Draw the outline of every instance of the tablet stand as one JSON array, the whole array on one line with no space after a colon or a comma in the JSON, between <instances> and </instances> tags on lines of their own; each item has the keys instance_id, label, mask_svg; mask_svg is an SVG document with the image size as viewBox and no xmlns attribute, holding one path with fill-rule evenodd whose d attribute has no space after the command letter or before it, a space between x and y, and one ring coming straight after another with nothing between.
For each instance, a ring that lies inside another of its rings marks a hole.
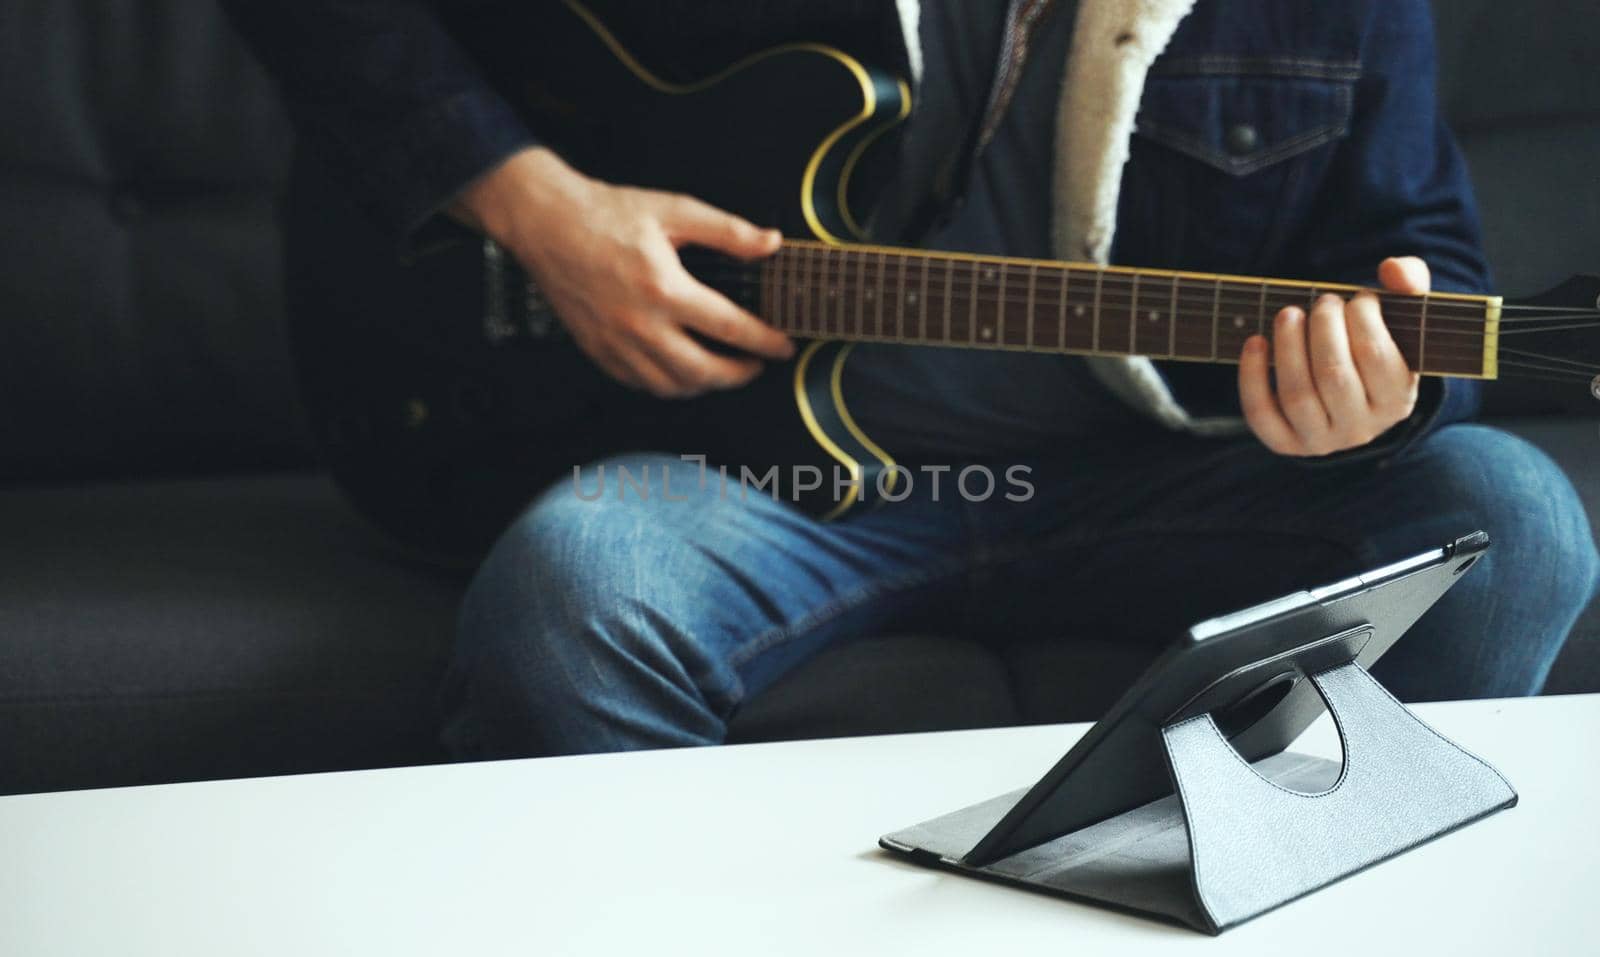
<instances>
[{"instance_id":1,"label":"tablet stand","mask_svg":"<svg viewBox=\"0 0 1600 957\"><path fill-rule=\"evenodd\" d=\"M1176 794L984 866L969 866L960 859L1019 799L1019 791L883 838L884 846L960 872L1176 921L1214 934L1517 802L1515 791L1495 769L1425 725L1354 662L1311 676L1340 733L1344 763L1284 752L1251 764L1243 761L1207 713L1163 727L1161 737Z\"/></svg>"}]
</instances>

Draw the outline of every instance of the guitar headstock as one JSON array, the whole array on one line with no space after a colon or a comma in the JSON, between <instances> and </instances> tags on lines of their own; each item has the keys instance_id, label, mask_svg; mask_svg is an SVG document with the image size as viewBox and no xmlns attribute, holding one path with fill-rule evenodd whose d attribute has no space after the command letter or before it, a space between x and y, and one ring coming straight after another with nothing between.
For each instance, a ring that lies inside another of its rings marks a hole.
<instances>
[{"instance_id":1,"label":"guitar headstock","mask_svg":"<svg viewBox=\"0 0 1600 957\"><path fill-rule=\"evenodd\" d=\"M1595 399L1600 399L1600 276L1578 275L1538 295L1505 302L1499 321L1499 366L1502 376L1585 384Z\"/></svg>"}]
</instances>

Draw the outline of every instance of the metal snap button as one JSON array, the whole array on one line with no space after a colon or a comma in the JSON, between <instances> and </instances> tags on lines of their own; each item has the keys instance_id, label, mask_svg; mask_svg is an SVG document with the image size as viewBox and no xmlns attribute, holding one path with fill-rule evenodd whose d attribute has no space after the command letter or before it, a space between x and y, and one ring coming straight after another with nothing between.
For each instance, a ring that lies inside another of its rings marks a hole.
<instances>
[{"instance_id":1,"label":"metal snap button","mask_svg":"<svg viewBox=\"0 0 1600 957\"><path fill-rule=\"evenodd\" d=\"M1227 129L1227 151L1236 156L1244 155L1261 145L1261 135L1251 123L1235 123Z\"/></svg>"},{"instance_id":2,"label":"metal snap button","mask_svg":"<svg viewBox=\"0 0 1600 957\"><path fill-rule=\"evenodd\" d=\"M1246 154L1256 149L1260 141L1260 137L1257 129L1254 125L1246 123L1232 125L1226 132L1225 143L1228 152L1236 156Z\"/></svg>"}]
</instances>

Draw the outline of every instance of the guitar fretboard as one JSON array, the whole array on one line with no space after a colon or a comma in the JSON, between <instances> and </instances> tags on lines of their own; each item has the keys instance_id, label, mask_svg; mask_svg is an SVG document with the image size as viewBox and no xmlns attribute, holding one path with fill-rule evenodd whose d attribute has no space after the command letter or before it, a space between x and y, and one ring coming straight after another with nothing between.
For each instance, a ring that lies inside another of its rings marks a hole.
<instances>
[{"instance_id":1,"label":"guitar fretboard","mask_svg":"<svg viewBox=\"0 0 1600 957\"><path fill-rule=\"evenodd\" d=\"M1259 333L1271 338L1275 313L1289 305L1308 309L1323 292L1351 295L1362 287L947 253L869 246L834 246L808 241L789 241L760 268L759 311L767 321L794 336L1094 355L1132 355L1205 362L1236 362L1246 338ZM1412 369L1431 375L1493 377L1499 298L1440 293L1417 296L1381 292L1379 298L1388 328Z\"/></svg>"}]
</instances>

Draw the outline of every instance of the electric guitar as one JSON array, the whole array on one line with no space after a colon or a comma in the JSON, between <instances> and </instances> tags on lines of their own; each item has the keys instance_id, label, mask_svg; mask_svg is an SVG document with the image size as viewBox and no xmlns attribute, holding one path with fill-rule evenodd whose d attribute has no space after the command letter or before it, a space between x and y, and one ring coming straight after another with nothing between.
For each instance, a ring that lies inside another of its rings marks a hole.
<instances>
[{"instance_id":1,"label":"electric guitar","mask_svg":"<svg viewBox=\"0 0 1600 957\"><path fill-rule=\"evenodd\" d=\"M407 265L306 155L297 160L286 218L292 338L304 399L328 464L360 509L401 540L440 553L475 554L540 490L611 453L644 449L697 454L826 519L892 498L900 463L860 428L841 389L841 371L858 341L1233 363L1249 335L1271 332L1271 317L1286 304L1307 305L1323 292L1353 293L1351 286L861 245L857 207L878 185L867 171L871 146L911 110L908 84L825 45L799 43L767 50L691 84L668 83L637 61L587 9L569 0L539 8L539 30L517 35L540 72L520 106L532 127L575 166L602 179L687 193L796 237L765 262L746 264L688 249L683 261L697 277L804 344L794 361L773 367L744 389L683 401L655 400L610 381L577 350L534 285L493 241L462 241ZM1591 382L1592 365L1521 346L1528 333L1559 334L1600 320L1600 278L1582 277L1522 304L1492 296L1379 294L1389 328L1410 366L1424 375L1490 379L1508 373ZM707 143L740 159L733 170L704 162Z\"/></svg>"}]
</instances>

